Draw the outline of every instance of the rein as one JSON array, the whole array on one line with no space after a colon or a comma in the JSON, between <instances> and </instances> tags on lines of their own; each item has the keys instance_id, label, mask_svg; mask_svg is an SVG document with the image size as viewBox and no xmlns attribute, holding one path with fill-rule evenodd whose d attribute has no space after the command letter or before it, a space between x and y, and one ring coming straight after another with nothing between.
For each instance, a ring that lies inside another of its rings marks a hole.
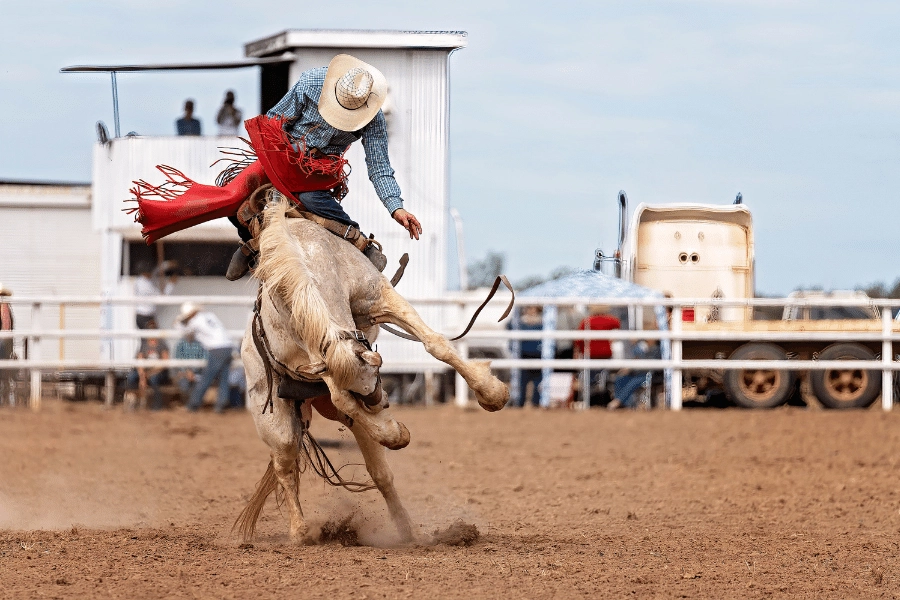
<instances>
[{"instance_id":1,"label":"rein","mask_svg":"<svg viewBox=\"0 0 900 600\"><path fill-rule=\"evenodd\" d=\"M473 326L481 312L497 292L501 283L502 282L511 293L511 299L506 309L498 321L499 322L506 318L512 310L515 299L515 293L513 288L505 275L499 275L495 280L486 298L474 313L465 329L461 334L449 339L449 341L456 341L467 335ZM396 336L412 341L423 342L418 337L400 330L392 327L384 323L380 323L380 327Z\"/></svg>"}]
</instances>

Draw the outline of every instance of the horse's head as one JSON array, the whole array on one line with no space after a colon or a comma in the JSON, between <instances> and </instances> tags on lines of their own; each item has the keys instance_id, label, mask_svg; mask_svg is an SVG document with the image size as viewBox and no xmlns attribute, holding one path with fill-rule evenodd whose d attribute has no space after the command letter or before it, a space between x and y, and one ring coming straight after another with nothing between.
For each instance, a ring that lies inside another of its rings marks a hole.
<instances>
[{"instance_id":1,"label":"horse's head","mask_svg":"<svg viewBox=\"0 0 900 600\"><path fill-rule=\"evenodd\" d=\"M369 349L368 343L351 334L344 337L327 350L326 361L330 374L340 386L352 392L366 404L371 406L382 403L383 393L379 371L383 361L379 353Z\"/></svg>"}]
</instances>

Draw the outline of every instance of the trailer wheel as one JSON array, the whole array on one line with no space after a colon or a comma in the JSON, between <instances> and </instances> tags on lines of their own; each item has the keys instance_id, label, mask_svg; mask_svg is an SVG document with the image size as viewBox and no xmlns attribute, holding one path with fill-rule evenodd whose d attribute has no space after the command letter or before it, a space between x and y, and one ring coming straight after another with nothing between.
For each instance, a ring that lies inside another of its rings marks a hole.
<instances>
[{"instance_id":1,"label":"trailer wheel","mask_svg":"<svg viewBox=\"0 0 900 600\"><path fill-rule=\"evenodd\" d=\"M824 406L835 409L866 408L874 402L881 390L880 372L875 370L851 369L841 370L810 370L810 382L815 395ZM875 354L865 346L854 343L837 343L826 347L818 356L819 360L875 360Z\"/></svg>"},{"instance_id":2,"label":"trailer wheel","mask_svg":"<svg viewBox=\"0 0 900 600\"><path fill-rule=\"evenodd\" d=\"M769 369L744 369L742 370L725 370L723 382L726 394L737 405L748 408L770 408L778 406L786 402L794 385L795 375L792 371ZM736 349L728 359L733 360L786 360L786 355L783 349L772 343L748 343Z\"/></svg>"}]
</instances>

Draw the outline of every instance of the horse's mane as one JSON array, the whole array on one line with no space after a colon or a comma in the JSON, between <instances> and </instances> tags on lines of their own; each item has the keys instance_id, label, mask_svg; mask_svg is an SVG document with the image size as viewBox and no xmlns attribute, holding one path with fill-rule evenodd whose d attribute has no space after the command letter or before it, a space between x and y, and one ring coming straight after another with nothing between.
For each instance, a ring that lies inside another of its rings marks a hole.
<instances>
[{"instance_id":1,"label":"horse's mane","mask_svg":"<svg viewBox=\"0 0 900 600\"><path fill-rule=\"evenodd\" d=\"M305 345L312 361L324 361L329 375L339 387L347 387L356 376L360 363L350 344L342 342L341 334L342 328L334 322L327 303L321 294L310 266L313 260L322 260L310 256L304 247L291 232L285 212L291 207L285 198L279 203L272 203L265 211L265 223L260 238L260 258L254 274L262 283L264 295L276 295L284 301L291 314L291 326Z\"/></svg>"}]
</instances>

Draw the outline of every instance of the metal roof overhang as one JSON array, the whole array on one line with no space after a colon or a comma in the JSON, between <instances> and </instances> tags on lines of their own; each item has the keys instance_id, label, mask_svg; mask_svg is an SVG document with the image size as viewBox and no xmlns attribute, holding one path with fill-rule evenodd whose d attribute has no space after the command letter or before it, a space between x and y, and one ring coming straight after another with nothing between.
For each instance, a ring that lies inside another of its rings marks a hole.
<instances>
[{"instance_id":1,"label":"metal roof overhang","mask_svg":"<svg viewBox=\"0 0 900 600\"><path fill-rule=\"evenodd\" d=\"M293 53L285 53L279 56L245 59L233 61L215 62L181 63L130 65L79 65L64 67L59 70L64 73L93 73L97 72L108 73L155 71L200 70L212 70L235 69L273 64L292 62L297 58Z\"/></svg>"},{"instance_id":2,"label":"metal roof overhang","mask_svg":"<svg viewBox=\"0 0 900 600\"><path fill-rule=\"evenodd\" d=\"M302 30L287 30L280 33L247 43L244 48L246 57L261 57L278 52L309 48L332 48L341 49L364 48L394 48L446 50L453 50L467 46L467 33L463 31L410 31L388 30L345 30L306 29Z\"/></svg>"},{"instance_id":3,"label":"metal roof overhang","mask_svg":"<svg viewBox=\"0 0 900 600\"><path fill-rule=\"evenodd\" d=\"M118 100L117 83L116 74L126 72L174 71L197 70L216 70L235 69L293 62L297 57L288 51L276 56L251 58L234 61L190 63L180 63L133 65L79 65L64 67L59 70L63 73L109 73L111 77L115 134L116 138L120 137L120 130Z\"/></svg>"}]
</instances>

